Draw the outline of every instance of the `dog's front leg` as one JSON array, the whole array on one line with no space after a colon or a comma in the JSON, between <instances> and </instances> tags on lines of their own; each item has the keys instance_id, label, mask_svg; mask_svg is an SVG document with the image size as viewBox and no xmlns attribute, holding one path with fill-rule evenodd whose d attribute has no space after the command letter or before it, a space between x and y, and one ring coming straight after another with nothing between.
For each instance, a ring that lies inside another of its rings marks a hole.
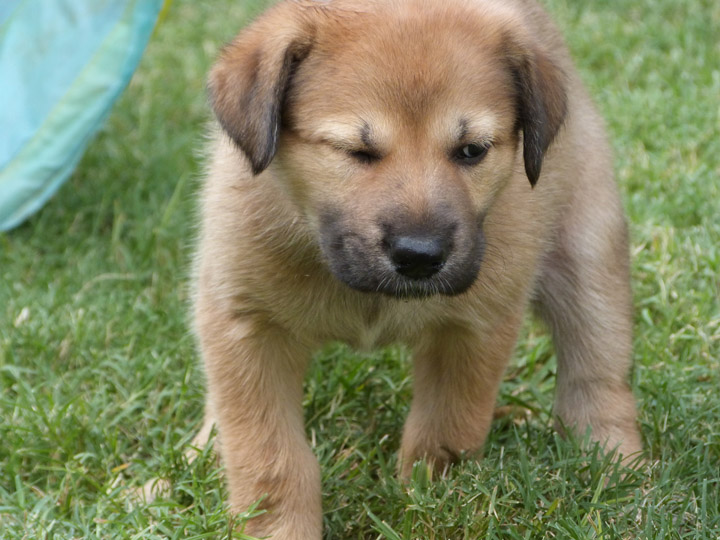
<instances>
[{"instance_id":1,"label":"dog's front leg","mask_svg":"<svg viewBox=\"0 0 720 540\"><path fill-rule=\"evenodd\" d=\"M227 474L232 511L243 511L259 499L264 514L249 521L244 531L254 536L290 540L320 540L322 524L320 476L317 461L306 442L302 409L302 383L308 357L307 351L288 333L268 322L200 309L198 313L198 330L207 374L209 407L215 414L219 434L220 452Z\"/></svg>"},{"instance_id":2,"label":"dog's front leg","mask_svg":"<svg viewBox=\"0 0 720 540\"><path fill-rule=\"evenodd\" d=\"M442 472L445 467L463 457L475 457L479 455L490 427L499 386L507 363L513 349L521 317L509 316L494 328L476 331L465 328L439 328L431 332L426 332L414 350L414 395L410 413L405 425L400 456L400 475L406 479L410 476L414 461L425 459L433 470Z\"/></svg>"}]
</instances>

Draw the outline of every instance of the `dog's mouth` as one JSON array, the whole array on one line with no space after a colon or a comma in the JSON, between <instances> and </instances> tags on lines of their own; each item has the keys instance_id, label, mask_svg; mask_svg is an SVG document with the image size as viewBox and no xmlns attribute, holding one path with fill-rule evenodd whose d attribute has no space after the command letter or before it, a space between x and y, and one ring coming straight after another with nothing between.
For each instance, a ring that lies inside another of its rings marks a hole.
<instances>
[{"instance_id":1,"label":"dog's mouth","mask_svg":"<svg viewBox=\"0 0 720 540\"><path fill-rule=\"evenodd\" d=\"M400 234L384 229L382 240L374 242L342 226L335 220L328 218L323 221L321 229L321 249L331 271L335 277L353 289L368 293L378 293L398 298L425 298L437 295L456 296L468 290L476 280L485 246L485 241L480 225L472 235L459 235L455 225L433 230L417 230Z\"/></svg>"},{"instance_id":2,"label":"dog's mouth","mask_svg":"<svg viewBox=\"0 0 720 540\"><path fill-rule=\"evenodd\" d=\"M477 276L477 271L471 279L466 279L461 282L440 276L432 278L412 279L390 275L381 280L374 288L366 287L364 283L353 282L345 280L338 276L343 281L352 288L364 292L375 292L401 299L417 299L428 298L436 295L455 296L465 292L472 284Z\"/></svg>"}]
</instances>

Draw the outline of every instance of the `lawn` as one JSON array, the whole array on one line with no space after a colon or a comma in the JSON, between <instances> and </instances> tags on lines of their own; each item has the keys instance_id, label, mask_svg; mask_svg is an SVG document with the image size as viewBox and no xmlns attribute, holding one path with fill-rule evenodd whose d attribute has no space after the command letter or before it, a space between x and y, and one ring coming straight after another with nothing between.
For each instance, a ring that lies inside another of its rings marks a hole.
<instances>
[{"instance_id":1,"label":"lawn","mask_svg":"<svg viewBox=\"0 0 720 540\"><path fill-rule=\"evenodd\" d=\"M616 167L631 225L636 324L633 381L648 461L640 473L623 471L598 454L580 455L577 441L559 439L552 430L551 410L556 362L549 339L542 327L530 319L501 390L499 405L521 405L531 411L527 417L504 417L494 423L482 462L458 465L445 478L430 484L419 466L409 487L400 485L393 474L402 426L410 401L409 359L402 348L364 356L332 343L317 356L306 382L306 429L322 467L326 539L716 539L720 537L720 5L714 0L546 0L567 38L587 83L608 123L616 154ZM203 135L208 116L203 77L219 47L262 8L261 2L176 0L151 41L140 68L71 179L41 212L20 228L0 236L0 539L138 538L227 538L243 518L227 515L222 475L209 451L188 465L182 453L202 417L203 377L187 322L187 281ZM130 489L157 475L173 480L171 496L148 504L133 504Z\"/></svg>"}]
</instances>

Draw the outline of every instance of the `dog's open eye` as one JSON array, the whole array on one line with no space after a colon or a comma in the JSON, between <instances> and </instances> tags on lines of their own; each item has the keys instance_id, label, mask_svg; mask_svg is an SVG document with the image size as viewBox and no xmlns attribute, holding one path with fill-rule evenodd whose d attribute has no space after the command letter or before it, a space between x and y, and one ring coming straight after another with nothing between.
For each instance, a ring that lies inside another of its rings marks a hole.
<instances>
[{"instance_id":1,"label":"dog's open eye","mask_svg":"<svg viewBox=\"0 0 720 540\"><path fill-rule=\"evenodd\" d=\"M465 145L456 150L453 157L456 161L464 165L474 165L480 162L486 155L489 149L489 145L485 145L472 143L471 144Z\"/></svg>"},{"instance_id":2,"label":"dog's open eye","mask_svg":"<svg viewBox=\"0 0 720 540\"><path fill-rule=\"evenodd\" d=\"M379 160L380 156L372 152L364 150L355 150L347 152L351 157L357 161L364 164L370 164L375 162Z\"/></svg>"}]
</instances>

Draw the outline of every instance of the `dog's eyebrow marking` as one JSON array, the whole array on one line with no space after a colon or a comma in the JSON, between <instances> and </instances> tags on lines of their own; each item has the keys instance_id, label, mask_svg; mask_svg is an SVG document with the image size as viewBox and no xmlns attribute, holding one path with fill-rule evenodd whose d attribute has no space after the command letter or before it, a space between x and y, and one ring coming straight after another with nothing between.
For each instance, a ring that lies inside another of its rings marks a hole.
<instances>
[{"instance_id":1,"label":"dog's eyebrow marking","mask_svg":"<svg viewBox=\"0 0 720 540\"><path fill-rule=\"evenodd\" d=\"M457 116L457 124L448 123L446 129L450 137L455 137L454 141L460 143L490 141L495 140L497 129L497 122L495 114L489 111L475 113L459 112Z\"/></svg>"},{"instance_id":2,"label":"dog's eyebrow marking","mask_svg":"<svg viewBox=\"0 0 720 540\"><path fill-rule=\"evenodd\" d=\"M374 148L374 143L371 137L371 130L369 125L367 122L363 122L363 127L362 125L360 136L361 134L361 140L367 148Z\"/></svg>"},{"instance_id":3,"label":"dog's eyebrow marking","mask_svg":"<svg viewBox=\"0 0 720 540\"><path fill-rule=\"evenodd\" d=\"M319 143L327 144L339 150L350 152L363 152L378 157L384 154L382 140L378 138L378 133L371 127L371 123L364 118L352 117L339 117L327 119L312 130L307 131L306 139Z\"/></svg>"},{"instance_id":4,"label":"dog's eyebrow marking","mask_svg":"<svg viewBox=\"0 0 720 540\"><path fill-rule=\"evenodd\" d=\"M462 141L467 137L468 133L468 122L467 118L461 118L459 122L458 136L457 139L461 141Z\"/></svg>"}]
</instances>

